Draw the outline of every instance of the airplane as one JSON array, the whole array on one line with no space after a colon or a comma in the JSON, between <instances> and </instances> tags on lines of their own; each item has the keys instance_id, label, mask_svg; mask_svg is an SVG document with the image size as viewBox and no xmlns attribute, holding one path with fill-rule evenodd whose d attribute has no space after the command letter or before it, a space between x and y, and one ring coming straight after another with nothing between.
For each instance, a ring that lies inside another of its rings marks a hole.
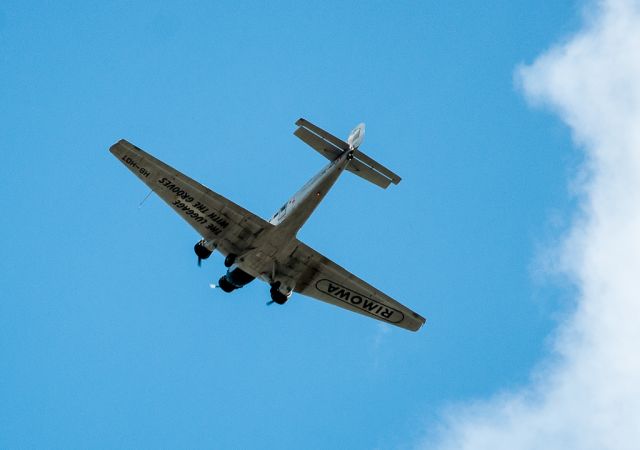
<instances>
[{"instance_id":1,"label":"airplane","mask_svg":"<svg viewBox=\"0 0 640 450\"><path fill-rule=\"evenodd\" d=\"M270 285L271 303L283 305L296 292L411 331L417 331L426 322L423 317L367 283L297 239L297 233L345 170L385 189L392 183L399 184L400 177L359 150L365 136L365 125L361 122L350 134L345 142L302 118L296 121L295 135L331 162L309 181L266 221L183 174L134 145L123 139L110 147L110 152L198 232L202 239L193 246L198 259L198 265L216 250L222 254L227 272L219 279L217 287L227 293L241 288L257 278Z\"/></svg>"}]
</instances>

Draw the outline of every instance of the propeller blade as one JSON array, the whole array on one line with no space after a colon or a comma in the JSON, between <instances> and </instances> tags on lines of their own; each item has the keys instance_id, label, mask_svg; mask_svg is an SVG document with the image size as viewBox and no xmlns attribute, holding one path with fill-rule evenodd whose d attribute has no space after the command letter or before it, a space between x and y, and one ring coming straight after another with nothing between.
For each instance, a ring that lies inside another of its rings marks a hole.
<instances>
[{"instance_id":1,"label":"propeller blade","mask_svg":"<svg viewBox=\"0 0 640 450\"><path fill-rule=\"evenodd\" d=\"M218 286L212 283L208 285L210 286L209 287L212 289L214 289L218 287Z\"/></svg>"},{"instance_id":2,"label":"propeller blade","mask_svg":"<svg viewBox=\"0 0 640 450\"><path fill-rule=\"evenodd\" d=\"M197 263L198 267L201 267L201 261L202 261L201 257L198 256Z\"/></svg>"},{"instance_id":3,"label":"propeller blade","mask_svg":"<svg viewBox=\"0 0 640 450\"><path fill-rule=\"evenodd\" d=\"M274 300L272 300L268 302L265 304L268 306L274 303Z\"/></svg>"}]
</instances>

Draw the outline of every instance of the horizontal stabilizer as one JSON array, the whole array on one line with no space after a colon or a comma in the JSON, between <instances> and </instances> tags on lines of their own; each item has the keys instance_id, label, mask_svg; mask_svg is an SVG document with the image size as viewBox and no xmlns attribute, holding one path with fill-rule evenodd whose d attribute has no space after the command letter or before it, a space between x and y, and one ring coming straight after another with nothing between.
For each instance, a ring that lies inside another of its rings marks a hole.
<instances>
[{"instance_id":1,"label":"horizontal stabilizer","mask_svg":"<svg viewBox=\"0 0 640 450\"><path fill-rule=\"evenodd\" d=\"M402 179L396 174L384 166L380 164L359 150L355 150L354 157L373 169L374 170L379 172L391 180L396 186Z\"/></svg>"},{"instance_id":2,"label":"horizontal stabilizer","mask_svg":"<svg viewBox=\"0 0 640 450\"><path fill-rule=\"evenodd\" d=\"M330 143L341 150L345 150L349 149L349 145L347 143L324 130L309 122L305 118L301 118L295 123L300 127L306 128Z\"/></svg>"},{"instance_id":3,"label":"horizontal stabilizer","mask_svg":"<svg viewBox=\"0 0 640 450\"><path fill-rule=\"evenodd\" d=\"M345 151L350 149L348 144L340 139L302 118L295 123L299 126L293 134L299 138L326 158L332 161ZM383 188L387 188L391 183L397 184L402 180L399 176L384 166L374 160L358 149L354 150L354 158L345 169L374 184Z\"/></svg>"},{"instance_id":4,"label":"horizontal stabilizer","mask_svg":"<svg viewBox=\"0 0 640 450\"><path fill-rule=\"evenodd\" d=\"M368 166L358 159L354 158L345 169L376 185L384 189L388 187L392 181L384 175Z\"/></svg>"},{"instance_id":5,"label":"horizontal stabilizer","mask_svg":"<svg viewBox=\"0 0 640 450\"><path fill-rule=\"evenodd\" d=\"M321 137L313 133L306 128L300 127L299 126L293 134L306 143L317 151L326 158L330 160L334 160L341 154L343 150L335 146Z\"/></svg>"}]
</instances>

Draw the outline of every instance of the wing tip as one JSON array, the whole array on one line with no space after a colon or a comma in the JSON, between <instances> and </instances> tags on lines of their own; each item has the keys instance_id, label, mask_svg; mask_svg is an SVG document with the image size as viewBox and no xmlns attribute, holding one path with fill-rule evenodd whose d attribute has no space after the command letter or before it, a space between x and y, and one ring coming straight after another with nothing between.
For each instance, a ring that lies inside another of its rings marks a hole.
<instances>
[{"instance_id":1,"label":"wing tip","mask_svg":"<svg viewBox=\"0 0 640 450\"><path fill-rule=\"evenodd\" d=\"M112 154L116 154L117 151L120 147L125 146L131 146L132 144L125 139L119 139L117 142L110 146L109 150Z\"/></svg>"},{"instance_id":2,"label":"wing tip","mask_svg":"<svg viewBox=\"0 0 640 450\"><path fill-rule=\"evenodd\" d=\"M414 312L412 312L412 320L407 325L406 329L415 332L419 331L426 323L426 318L425 318Z\"/></svg>"}]
</instances>

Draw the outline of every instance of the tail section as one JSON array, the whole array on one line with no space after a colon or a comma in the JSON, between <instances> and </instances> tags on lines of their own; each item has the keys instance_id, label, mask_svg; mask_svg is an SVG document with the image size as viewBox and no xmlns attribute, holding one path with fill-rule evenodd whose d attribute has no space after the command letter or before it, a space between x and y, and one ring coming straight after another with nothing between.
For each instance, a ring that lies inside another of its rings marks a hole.
<instances>
[{"instance_id":1,"label":"tail section","mask_svg":"<svg viewBox=\"0 0 640 450\"><path fill-rule=\"evenodd\" d=\"M353 129L348 138L347 142L350 148L357 149L360 145L364 139L365 131L365 123L361 123Z\"/></svg>"},{"instance_id":2,"label":"tail section","mask_svg":"<svg viewBox=\"0 0 640 450\"><path fill-rule=\"evenodd\" d=\"M354 150L354 157L347 167L347 170L374 184L386 189L392 183L397 184L402 180L399 176L384 166L380 164L359 150L364 137L365 125L361 122L351 133L347 142L340 139L302 118L295 123L298 127L294 134L299 138L328 159L332 161L345 151L350 150Z\"/></svg>"}]
</instances>

